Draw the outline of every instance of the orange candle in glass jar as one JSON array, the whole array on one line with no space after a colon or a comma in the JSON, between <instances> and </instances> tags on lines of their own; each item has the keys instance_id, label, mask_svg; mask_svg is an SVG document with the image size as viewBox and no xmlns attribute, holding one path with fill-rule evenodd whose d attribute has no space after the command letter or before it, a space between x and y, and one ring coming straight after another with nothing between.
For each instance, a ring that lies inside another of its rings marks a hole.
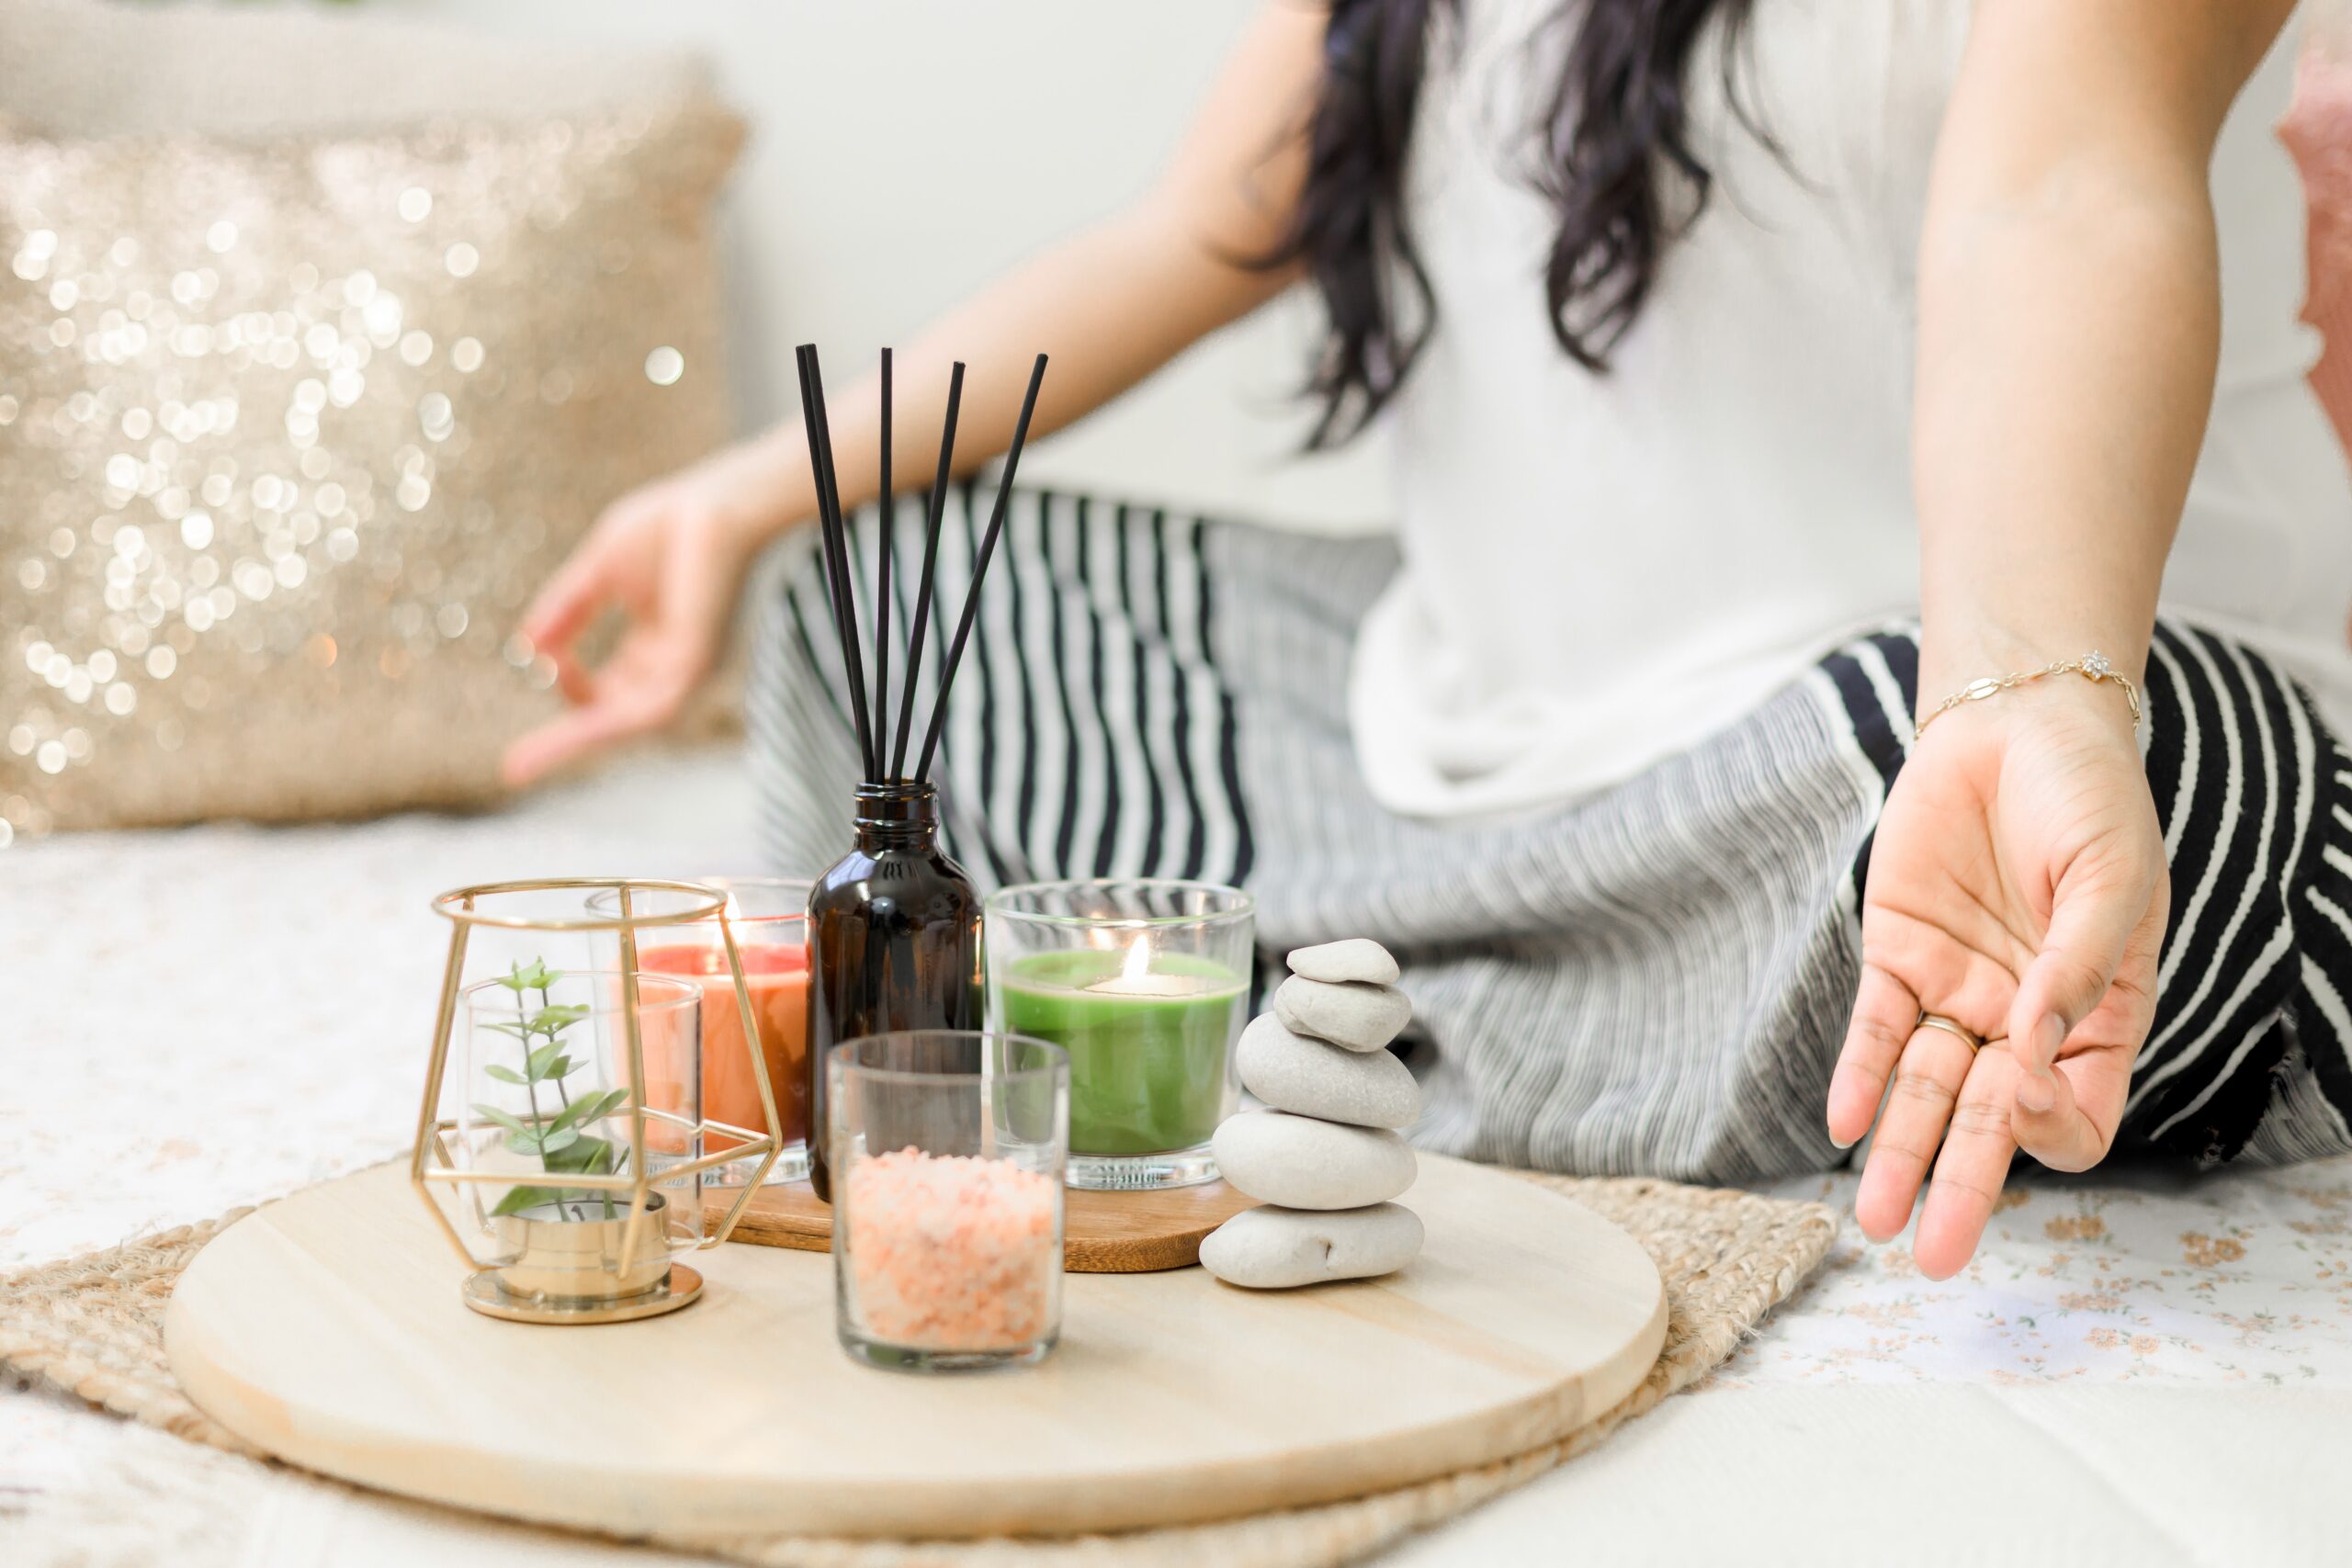
<instances>
[{"instance_id":1,"label":"orange candle in glass jar","mask_svg":"<svg viewBox=\"0 0 2352 1568\"><path fill-rule=\"evenodd\" d=\"M757 919L737 920L737 942L761 1051L776 1104L783 1148L805 1147L807 1126L806 1018L808 968L806 944L761 942L748 934ZM761 1132L764 1122L724 948L714 932L706 940L640 946L638 961L645 970L695 978L702 984L701 1029L703 1115L707 1119ZM707 1142L707 1152L718 1153L739 1145L739 1140L714 1134Z\"/></svg>"},{"instance_id":2,"label":"orange candle in glass jar","mask_svg":"<svg viewBox=\"0 0 2352 1568\"><path fill-rule=\"evenodd\" d=\"M808 881L704 876L695 885L725 895L726 931L731 931L743 968L757 1042L777 1107L781 1146L767 1180L779 1183L806 1177L808 1167L808 1083L806 1016L809 982L807 934ZM661 917L674 906L639 926L636 947L639 969L699 981L700 1119L764 1134L765 1122L717 911L680 924ZM662 1105L663 1066L648 1053L649 1109L671 1111L673 1126L691 1116L683 1062L667 1077L675 1105ZM587 901L591 912L605 919L617 916L620 905L613 891L599 891ZM711 1133L703 1146L706 1156L741 1147L742 1139ZM709 1179L723 1186L749 1178L749 1163L718 1168ZM649 1146L671 1155L685 1152L683 1133L666 1134L676 1146L659 1145L649 1128Z\"/></svg>"}]
</instances>

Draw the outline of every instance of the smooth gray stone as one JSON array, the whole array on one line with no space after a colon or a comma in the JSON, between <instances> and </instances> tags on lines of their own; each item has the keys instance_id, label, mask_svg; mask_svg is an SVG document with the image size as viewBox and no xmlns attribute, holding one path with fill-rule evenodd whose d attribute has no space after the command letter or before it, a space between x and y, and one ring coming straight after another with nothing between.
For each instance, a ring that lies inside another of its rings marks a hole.
<instances>
[{"instance_id":1,"label":"smooth gray stone","mask_svg":"<svg viewBox=\"0 0 2352 1568\"><path fill-rule=\"evenodd\" d=\"M1410 1146L1396 1132L1349 1126L1274 1111L1254 1111L1229 1117L1213 1136L1213 1150L1225 1181L1248 1196L1289 1208L1317 1210L1351 1209L1385 1201L1403 1193L1414 1181L1418 1165Z\"/></svg>"},{"instance_id":2,"label":"smooth gray stone","mask_svg":"<svg viewBox=\"0 0 2352 1568\"><path fill-rule=\"evenodd\" d=\"M1240 1035L1236 1060L1242 1086L1273 1109L1356 1126L1401 1129L1419 1118L1422 1101L1421 1089L1403 1062L1386 1051L1355 1053L1291 1031L1271 1013L1255 1019Z\"/></svg>"},{"instance_id":3,"label":"smooth gray stone","mask_svg":"<svg viewBox=\"0 0 2352 1568\"><path fill-rule=\"evenodd\" d=\"M1292 1030L1360 1052L1381 1049L1393 1041L1410 1021L1412 1010L1409 998L1396 987L1354 982L1334 983L1294 976L1284 981L1274 995L1274 1013Z\"/></svg>"},{"instance_id":4,"label":"smooth gray stone","mask_svg":"<svg viewBox=\"0 0 2352 1568\"><path fill-rule=\"evenodd\" d=\"M1200 1249L1200 1263L1212 1275L1233 1285L1259 1289L1282 1289L1388 1274L1404 1266L1419 1253L1424 1239L1424 1225L1413 1210L1387 1202L1334 1213L1267 1206L1246 1210L1205 1236Z\"/></svg>"},{"instance_id":5,"label":"smooth gray stone","mask_svg":"<svg viewBox=\"0 0 2352 1568\"><path fill-rule=\"evenodd\" d=\"M1294 975L1323 982L1362 982L1385 986L1396 984L1402 973L1396 960L1382 945L1368 939L1357 938L1295 949L1287 955L1287 966Z\"/></svg>"}]
</instances>

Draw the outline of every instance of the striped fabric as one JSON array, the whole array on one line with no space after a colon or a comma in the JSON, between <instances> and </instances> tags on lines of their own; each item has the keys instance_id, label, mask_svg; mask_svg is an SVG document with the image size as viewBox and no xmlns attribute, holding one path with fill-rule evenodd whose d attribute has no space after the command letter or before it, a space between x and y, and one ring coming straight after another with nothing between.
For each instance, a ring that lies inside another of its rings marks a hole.
<instances>
[{"instance_id":1,"label":"striped fabric","mask_svg":"<svg viewBox=\"0 0 2352 1568\"><path fill-rule=\"evenodd\" d=\"M1185 877L1240 885L1255 866L1253 837L1239 773L1238 701L1210 649L1213 600L1205 523L1160 512L1027 491L1018 495L989 577L936 763L949 843L984 887L1068 875ZM775 761L761 771L772 859L820 870L836 859L858 757L814 540L789 540L762 592L750 717L754 744ZM945 513L936 569L938 614L951 625L966 596L991 494L957 489ZM896 512L892 668L905 670L923 522L912 497ZM861 571L860 626L871 638L878 511L868 507L851 521ZM918 680L909 766L929 717L947 641L934 623Z\"/></svg>"},{"instance_id":2,"label":"striped fabric","mask_svg":"<svg viewBox=\"0 0 2352 1568\"><path fill-rule=\"evenodd\" d=\"M1008 519L936 765L951 847L982 886L1067 875L1172 875L1242 884L1257 894L1263 951L1373 933L1398 953L1416 1003L1413 1055L1430 1105L1415 1140L1443 1151L1550 1169L1741 1181L1832 1167L1847 1157L1827 1140L1821 1107L1858 976L1860 902L1871 827L1906 751L1917 655L1912 631L1894 627L1844 648L1736 727L1599 797L1518 820L1464 825L1401 819L1370 800L1354 761L1344 702L1353 627L1396 566L1387 542L1318 540L1069 496L1024 491ZM2301 694L2256 654L2194 628L2165 623L2146 680L2148 764L2175 878L2154 1032L2140 1063L2118 1147L2194 1159L2293 1160L2352 1148L2352 766ZM842 851L856 756L816 551L806 538L784 546L763 578L751 716L774 863L812 874ZM989 496L955 495L940 549L941 604L960 606ZM897 515L893 666L900 667L922 523L910 498ZM869 590L882 535L870 510L853 525ZM926 717L941 638L928 646L915 718Z\"/></svg>"}]
</instances>

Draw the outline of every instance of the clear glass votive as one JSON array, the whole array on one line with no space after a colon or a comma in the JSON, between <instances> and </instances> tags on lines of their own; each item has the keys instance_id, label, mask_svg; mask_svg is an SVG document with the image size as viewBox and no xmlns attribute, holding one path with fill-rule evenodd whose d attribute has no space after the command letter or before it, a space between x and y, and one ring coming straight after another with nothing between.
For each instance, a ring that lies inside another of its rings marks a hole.
<instances>
[{"instance_id":1,"label":"clear glass votive","mask_svg":"<svg viewBox=\"0 0 2352 1568\"><path fill-rule=\"evenodd\" d=\"M986 901L984 919L989 1024L1060 1044L1070 1056L1069 1186L1098 1190L1172 1188L1208 1182L1218 1176L1209 1140L1238 1100L1232 1049L1245 1021L1253 951L1254 901L1239 888L1164 879L1097 879L1006 887Z\"/></svg>"},{"instance_id":2,"label":"clear glass votive","mask_svg":"<svg viewBox=\"0 0 2352 1568\"><path fill-rule=\"evenodd\" d=\"M807 1034L809 971L807 914L811 884L805 880L702 876L693 881L727 896L725 912L736 942L761 1052L776 1108L781 1143L766 1185L805 1179L808 1169L808 1073ZM707 1118L759 1137L766 1126L716 913L695 922L649 929L638 936L639 970L690 978L703 988L703 1104ZM740 1187L756 1166L756 1159L718 1167L707 1179L718 1187ZM721 1153L743 1141L715 1129L706 1135L706 1152ZM589 899L590 909L604 915L617 911L616 895L604 891Z\"/></svg>"},{"instance_id":3,"label":"clear glass votive","mask_svg":"<svg viewBox=\"0 0 2352 1568\"><path fill-rule=\"evenodd\" d=\"M560 972L538 961L465 987L464 1099L443 1146L455 1168L478 1173L467 1204L481 1262L494 1277L477 1283L495 1315L604 1306L657 1291L668 1280L673 1256L697 1244L705 1233L702 1173L692 1169L701 1126L698 1021L702 989L677 978L639 973L632 988L642 1083L631 1063L628 987L612 971ZM639 1151L652 1179L642 1219L631 1217ZM641 1109L645 1124L640 1145L634 1118Z\"/></svg>"},{"instance_id":4,"label":"clear glass votive","mask_svg":"<svg viewBox=\"0 0 2352 1568\"><path fill-rule=\"evenodd\" d=\"M870 1365L905 1371L956 1371L1036 1363L1050 1351L1059 1336L1064 1235L1063 1176L1069 1114L1069 1059L1058 1046L1023 1036L968 1031L918 1031L863 1037L834 1047L827 1061L838 1339L851 1357Z\"/></svg>"}]
</instances>

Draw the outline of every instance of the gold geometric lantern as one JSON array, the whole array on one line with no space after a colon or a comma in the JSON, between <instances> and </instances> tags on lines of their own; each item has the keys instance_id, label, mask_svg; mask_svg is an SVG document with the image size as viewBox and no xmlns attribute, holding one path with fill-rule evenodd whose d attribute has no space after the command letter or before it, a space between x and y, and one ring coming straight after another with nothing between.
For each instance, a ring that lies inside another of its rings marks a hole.
<instances>
[{"instance_id":1,"label":"gold geometric lantern","mask_svg":"<svg viewBox=\"0 0 2352 1568\"><path fill-rule=\"evenodd\" d=\"M725 893L695 883L623 878L517 880L458 888L433 901L453 926L410 1172L413 1187L470 1271L461 1292L468 1306L492 1316L531 1323L609 1323L656 1315L687 1304L701 1292L701 1276L674 1258L725 1241L782 1148L780 1123ZM705 1113L702 1008L734 1007L741 1029L718 1032L747 1051L764 1131L712 1120ZM715 926L729 985L647 971L640 961L640 934L705 942ZM712 1172L758 1162L716 1220L703 1196Z\"/></svg>"}]
</instances>

